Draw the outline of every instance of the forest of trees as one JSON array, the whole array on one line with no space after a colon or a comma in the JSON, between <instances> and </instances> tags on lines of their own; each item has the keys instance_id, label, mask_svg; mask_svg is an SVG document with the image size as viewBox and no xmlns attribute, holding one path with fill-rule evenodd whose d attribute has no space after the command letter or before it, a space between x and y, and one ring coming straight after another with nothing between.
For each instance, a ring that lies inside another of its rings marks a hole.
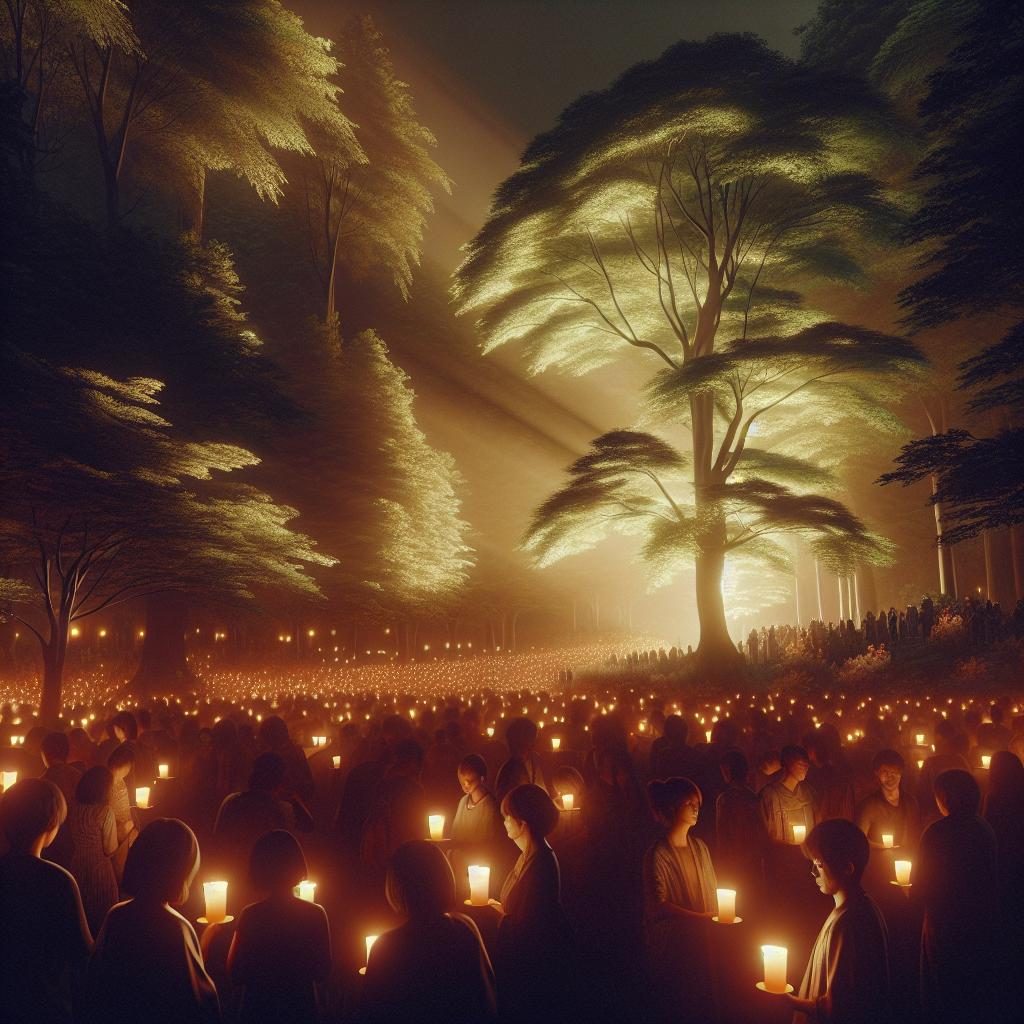
<instances>
[{"instance_id":1,"label":"forest of trees","mask_svg":"<svg viewBox=\"0 0 1024 1024\"><path fill-rule=\"evenodd\" d=\"M183 633L194 609L329 609L352 630L388 623L411 654L421 622L476 619L511 644L524 610L576 607L568 589L479 543L465 517L463 480L451 456L433 446L416 419L415 377L397 364L384 324L412 293L435 195L453 187L380 32L369 17L353 14L333 41L314 36L280 0L219 4L179 0L9 0L0 14L0 178L5 302L0 373L0 628L19 628L39 645L44 714L58 710L73 623L126 604L145 609L145 639L131 685L140 692L191 684ZM848 492L851 469L867 450L897 461L882 483L931 482L939 593L957 594L957 545L981 536L990 595L999 563L1011 562L1015 598L1024 596L1020 254L1021 4L1010 0L822 0L816 19L800 29L800 59L786 58L749 34L680 42L566 108L554 126L531 142L456 271L450 306L475 326L483 352L514 344L529 371L581 375L622 361L647 360L637 421L607 429L570 465L567 480L523 524L523 550L538 570L622 532L634 537L652 588L681 576L691 584L707 664L732 662L725 603L756 571L784 594L798 564L832 576L849 596L895 554L885 529ZM351 311L343 298L366 285L381 307Z\"/></svg>"}]
</instances>

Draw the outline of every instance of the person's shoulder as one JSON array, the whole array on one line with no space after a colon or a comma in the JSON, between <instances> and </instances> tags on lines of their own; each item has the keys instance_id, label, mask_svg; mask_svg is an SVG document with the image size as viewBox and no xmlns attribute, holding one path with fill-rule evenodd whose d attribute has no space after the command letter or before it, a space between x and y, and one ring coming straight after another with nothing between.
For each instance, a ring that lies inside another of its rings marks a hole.
<instances>
[{"instance_id":1,"label":"person's shoulder","mask_svg":"<svg viewBox=\"0 0 1024 1024\"><path fill-rule=\"evenodd\" d=\"M453 912L444 916L444 926L447 932L452 938L453 942L475 947L483 945L482 937L477 925L472 919L461 913Z\"/></svg>"}]
</instances>

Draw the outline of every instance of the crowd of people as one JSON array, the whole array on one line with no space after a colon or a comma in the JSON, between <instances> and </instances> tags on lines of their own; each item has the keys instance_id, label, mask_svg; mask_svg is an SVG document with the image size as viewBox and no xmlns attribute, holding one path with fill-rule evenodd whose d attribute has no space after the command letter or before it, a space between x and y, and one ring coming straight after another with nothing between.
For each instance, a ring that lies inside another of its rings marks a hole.
<instances>
[{"instance_id":1,"label":"crowd of people","mask_svg":"<svg viewBox=\"0 0 1024 1024\"><path fill-rule=\"evenodd\" d=\"M858 626L851 617L837 623L812 620L805 626L791 624L773 625L751 630L745 639L737 642L737 650L750 665L771 665L787 658L802 657L816 658L829 665L838 665L874 650L924 642L937 637L961 636L975 649L983 648L1010 636L1024 637L1024 601L1018 602L1011 614L1005 614L998 603L968 597L937 608L931 598L925 597L919 605L908 605L902 612L894 607L877 612L868 611ZM667 673L677 672L695 657L693 649L672 648L634 649L623 655L613 653L606 658L605 666L614 670Z\"/></svg>"},{"instance_id":2,"label":"crowd of people","mask_svg":"<svg viewBox=\"0 0 1024 1024\"><path fill-rule=\"evenodd\" d=\"M828 693L812 704L784 694L727 694L717 703L684 708L677 694L635 689L587 693L489 692L442 699L368 693L341 703L299 692L240 703L195 697L100 713L73 709L74 728L46 729L26 706L0 711L0 766L7 772L0 802L0 981L4 1021L178 1022L659 1021L1009 1022L1016 1019L1024 994L1017 962L1024 934L1024 715L1012 698L883 701ZM760 991L764 944L787 948L790 992ZM227 918L204 905L203 881L228 880ZM718 890L735 892L735 924Z\"/></svg>"}]
</instances>

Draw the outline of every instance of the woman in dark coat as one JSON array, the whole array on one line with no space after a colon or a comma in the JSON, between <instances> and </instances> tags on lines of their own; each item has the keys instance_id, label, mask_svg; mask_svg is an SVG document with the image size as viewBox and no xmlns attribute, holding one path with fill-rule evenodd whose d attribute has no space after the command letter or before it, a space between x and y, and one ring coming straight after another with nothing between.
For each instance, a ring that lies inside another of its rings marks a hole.
<instances>
[{"instance_id":1,"label":"woman in dark coat","mask_svg":"<svg viewBox=\"0 0 1024 1024\"><path fill-rule=\"evenodd\" d=\"M522 852L504 883L496 908L501 915L496 946L495 961L501 1019L519 1024L524 1020L561 1019L565 1005L567 977L572 977L573 965L571 933L561 904L559 865L546 839L558 822L559 812L544 789L531 783L515 787L505 796L501 806L506 833Z\"/></svg>"},{"instance_id":2,"label":"woman in dark coat","mask_svg":"<svg viewBox=\"0 0 1024 1024\"><path fill-rule=\"evenodd\" d=\"M454 874L438 845L417 839L400 846L390 861L386 881L386 896L393 909L407 918L404 924L380 936L369 954L364 992L362 1019L373 1024L433 1024L436 1020L454 1024L492 1024L496 1017L493 971L476 925L465 916L451 912L456 902Z\"/></svg>"},{"instance_id":3,"label":"woman in dark coat","mask_svg":"<svg viewBox=\"0 0 1024 1024\"><path fill-rule=\"evenodd\" d=\"M114 906L109 912L98 937L88 973L86 1020L93 1024L130 1024L159 1019L182 1024L216 1024L221 1020L216 989L206 970L194 928L175 908L185 903L199 866L199 849L194 833L178 819L156 819L146 827L128 853L122 887L134 898Z\"/></svg>"},{"instance_id":4,"label":"woman in dark coat","mask_svg":"<svg viewBox=\"0 0 1024 1024\"><path fill-rule=\"evenodd\" d=\"M925 908L921 950L921 983L924 1018L933 1024L970 1024L992 1020L993 991L998 979L993 969L997 939L997 869L996 842L992 829L978 814L981 793L971 773L955 768L941 773L934 781L934 797L942 817L929 826L921 840L915 885Z\"/></svg>"}]
</instances>

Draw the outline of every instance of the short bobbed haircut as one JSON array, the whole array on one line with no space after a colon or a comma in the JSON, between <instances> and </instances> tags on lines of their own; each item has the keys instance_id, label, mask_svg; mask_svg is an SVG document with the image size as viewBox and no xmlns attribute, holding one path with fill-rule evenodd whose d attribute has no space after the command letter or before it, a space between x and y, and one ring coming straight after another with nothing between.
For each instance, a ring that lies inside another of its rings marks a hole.
<instances>
[{"instance_id":1,"label":"short bobbed haircut","mask_svg":"<svg viewBox=\"0 0 1024 1024\"><path fill-rule=\"evenodd\" d=\"M512 751L525 748L535 743L538 735L538 727L533 721L525 717L519 717L512 720L506 728L505 735L507 745Z\"/></svg>"},{"instance_id":2,"label":"short bobbed haircut","mask_svg":"<svg viewBox=\"0 0 1024 1024\"><path fill-rule=\"evenodd\" d=\"M883 749L874 755L871 766L872 772L876 772L885 767L891 767L903 772L905 768L905 761L901 754L895 750L891 749Z\"/></svg>"},{"instance_id":3,"label":"short bobbed haircut","mask_svg":"<svg viewBox=\"0 0 1024 1024\"><path fill-rule=\"evenodd\" d=\"M276 829L261 835L253 845L249 860L249 878L254 887L261 891L269 892L284 888L293 888L308 877L308 868L304 853L294 836L286 830Z\"/></svg>"},{"instance_id":4,"label":"short bobbed haircut","mask_svg":"<svg viewBox=\"0 0 1024 1024\"><path fill-rule=\"evenodd\" d=\"M553 831L559 820L559 811L545 790L534 784L522 784L512 789L504 798L501 805L502 814L523 822L533 837L537 839L543 839Z\"/></svg>"},{"instance_id":5,"label":"short bobbed haircut","mask_svg":"<svg viewBox=\"0 0 1024 1024\"><path fill-rule=\"evenodd\" d=\"M810 764L809 756L807 751L804 747L796 745L787 745L782 748L780 756L780 762L784 770L788 771L791 766L798 762L804 762Z\"/></svg>"},{"instance_id":6,"label":"short bobbed haircut","mask_svg":"<svg viewBox=\"0 0 1024 1024\"><path fill-rule=\"evenodd\" d=\"M734 747L727 750L720 759L720 766L726 773L730 781L745 781L749 772L749 765L746 757L742 750Z\"/></svg>"},{"instance_id":7,"label":"short bobbed haircut","mask_svg":"<svg viewBox=\"0 0 1024 1024\"><path fill-rule=\"evenodd\" d=\"M181 820L170 818L162 818L153 821L145 827L128 853L121 887L130 895L138 899L180 905L187 899L190 884L199 868L200 858L198 842L192 830Z\"/></svg>"},{"instance_id":8,"label":"short bobbed haircut","mask_svg":"<svg viewBox=\"0 0 1024 1024\"><path fill-rule=\"evenodd\" d=\"M112 772L106 767L98 765L87 770L78 781L75 791L75 799L77 803L84 805L96 805L109 804L114 783Z\"/></svg>"},{"instance_id":9,"label":"short bobbed haircut","mask_svg":"<svg viewBox=\"0 0 1024 1024\"><path fill-rule=\"evenodd\" d=\"M805 850L811 858L820 860L829 870L831 875L842 876L847 866L852 866L854 883L859 883L869 860L870 850L867 838L859 828L848 820L836 818L822 821L811 830L804 843Z\"/></svg>"},{"instance_id":10,"label":"short bobbed haircut","mask_svg":"<svg viewBox=\"0 0 1024 1024\"><path fill-rule=\"evenodd\" d=\"M122 743L111 752L108 757L106 763L108 768L112 771L125 766L134 766L136 758L134 747L131 743L127 741Z\"/></svg>"},{"instance_id":11,"label":"short bobbed haircut","mask_svg":"<svg viewBox=\"0 0 1024 1024\"><path fill-rule=\"evenodd\" d=\"M0 828L13 849L22 850L40 837L58 828L67 817L67 804L61 790L50 781L36 778L27 778L19 781L5 791L0 799Z\"/></svg>"},{"instance_id":12,"label":"short bobbed haircut","mask_svg":"<svg viewBox=\"0 0 1024 1024\"><path fill-rule=\"evenodd\" d=\"M436 844L423 840L414 840L404 844L395 851L388 866L385 884L385 893L389 904L397 912L413 919L423 919L441 916L454 907L456 898L455 881L451 866Z\"/></svg>"},{"instance_id":13,"label":"short bobbed haircut","mask_svg":"<svg viewBox=\"0 0 1024 1024\"><path fill-rule=\"evenodd\" d=\"M684 777L674 777L663 780L654 780L648 783L647 789L649 801L656 817L665 822L671 823L676 819L684 803L695 797L701 805L703 801L701 790L694 781Z\"/></svg>"},{"instance_id":14,"label":"short bobbed haircut","mask_svg":"<svg viewBox=\"0 0 1024 1024\"><path fill-rule=\"evenodd\" d=\"M981 796L978 783L970 773L961 769L952 769L940 773L934 781L933 788L936 799L941 801L951 816L978 814Z\"/></svg>"},{"instance_id":15,"label":"short bobbed haircut","mask_svg":"<svg viewBox=\"0 0 1024 1024\"><path fill-rule=\"evenodd\" d=\"M486 778L487 772L486 762L479 754L471 753L462 758L458 767L458 774L475 774L481 778Z\"/></svg>"},{"instance_id":16,"label":"short bobbed haircut","mask_svg":"<svg viewBox=\"0 0 1024 1024\"><path fill-rule=\"evenodd\" d=\"M248 786L249 790L268 791L273 790L284 783L287 772L283 759L275 753L267 752L258 756L253 763L248 780Z\"/></svg>"},{"instance_id":17,"label":"short bobbed haircut","mask_svg":"<svg viewBox=\"0 0 1024 1024\"><path fill-rule=\"evenodd\" d=\"M62 732L50 732L43 738L40 748L41 752L46 758L48 762L61 761L66 761L70 752L70 743L68 737Z\"/></svg>"}]
</instances>

